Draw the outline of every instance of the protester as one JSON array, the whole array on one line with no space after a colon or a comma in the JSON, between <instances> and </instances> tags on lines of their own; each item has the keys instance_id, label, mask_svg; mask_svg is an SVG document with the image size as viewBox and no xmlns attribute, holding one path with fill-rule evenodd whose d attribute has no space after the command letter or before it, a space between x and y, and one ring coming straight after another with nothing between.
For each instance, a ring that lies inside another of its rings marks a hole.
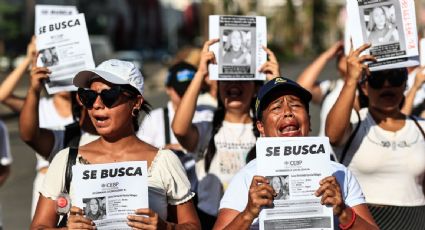
<instances>
[{"instance_id":1,"label":"protester","mask_svg":"<svg viewBox=\"0 0 425 230\"><path fill-rule=\"evenodd\" d=\"M199 181L197 190L198 202L198 213L200 217L203 229L211 229L215 221L221 197L231 179L247 162L248 154L256 142L255 123L252 116L257 86L263 82L245 81L218 81L218 95L219 103L212 122L192 123L198 97L204 78L208 77L208 63L215 63L215 57L213 52L208 50L210 45L216 43L219 39L212 39L205 43L202 51L200 65L177 110L172 125L173 131L182 146L190 152L195 153L197 158L196 171ZM271 59L259 69L263 72L277 77L279 71L276 59L273 53L265 48Z\"/></svg>"},{"instance_id":2,"label":"protester","mask_svg":"<svg viewBox=\"0 0 425 230\"><path fill-rule=\"evenodd\" d=\"M377 60L372 56L359 54L371 46L366 44L355 50L351 50L347 60L347 79L341 92L335 104L329 113L326 124L326 133L332 145L342 145L351 142L346 155L340 156L341 162L348 166L357 178L364 192L368 204L375 221L381 229L422 229L425 224L425 199L423 187L425 172L425 134L423 130L425 126L425 121L409 116L404 115L401 111L407 79L407 70L403 68L370 72L364 62ZM360 80L361 91L365 96L367 107L360 110L360 120L350 122L350 114L353 104L357 85Z\"/></svg>"},{"instance_id":3,"label":"protester","mask_svg":"<svg viewBox=\"0 0 425 230\"><path fill-rule=\"evenodd\" d=\"M98 133L100 138L79 148L76 164L94 164L129 161L147 161L150 175L148 179L149 208L136 209L134 215L128 215L128 225L134 229L151 228L165 229L172 228L200 229L200 224L191 200L194 195L190 190L190 185L183 168L177 157L168 150L160 150L140 140L135 133L138 128L137 116L141 110L149 113L149 108L143 98L143 77L138 69L132 63L113 59L101 63L96 69L83 71L77 74L74 80L74 84L79 87L78 94L80 102L87 108L89 116ZM52 228L56 226L58 218L55 201L61 192L65 177L64 173L68 157L69 149L64 149L56 155L50 166L41 190L36 212L30 229L38 229L42 227ZM72 206L67 224L68 229L79 228L94 229L93 222L85 216L81 208ZM71 180L70 193L71 201L74 196L73 190L82 188L74 188ZM159 193L155 191L163 191Z\"/></svg>"},{"instance_id":4,"label":"protester","mask_svg":"<svg viewBox=\"0 0 425 230\"><path fill-rule=\"evenodd\" d=\"M140 139L158 148L167 148L178 151L185 151L178 142L171 129L171 122L173 121L175 112L178 107L187 88L195 75L196 69L195 67L185 62L179 62L172 66L169 69L165 84L166 92L169 98L166 107L153 110L149 115L145 117L137 134ZM198 107L195 112L193 122L212 121L213 111L209 110L204 110Z\"/></svg>"},{"instance_id":5,"label":"protester","mask_svg":"<svg viewBox=\"0 0 425 230\"><path fill-rule=\"evenodd\" d=\"M258 93L256 114L257 120L257 128L263 137L307 136L310 130L309 103L312 97L310 93L295 82L289 79L278 77L264 85ZM258 229L258 214L263 207L272 205L277 193L272 187L269 180L262 176L255 176L257 167L257 161L253 160L240 171L233 179L221 202L219 215L214 229ZM335 219L335 230L339 227L343 229L378 229L366 206L361 189L353 175L342 165L331 161L332 175L321 180L315 195L321 198L321 204L332 206Z\"/></svg>"},{"instance_id":6,"label":"protester","mask_svg":"<svg viewBox=\"0 0 425 230\"><path fill-rule=\"evenodd\" d=\"M8 130L5 124L0 119L0 187L4 184L10 173L10 166L12 162L12 157L10 151L9 135ZM0 229L3 229L3 221L1 209L2 209L0 205Z\"/></svg>"}]
</instances>

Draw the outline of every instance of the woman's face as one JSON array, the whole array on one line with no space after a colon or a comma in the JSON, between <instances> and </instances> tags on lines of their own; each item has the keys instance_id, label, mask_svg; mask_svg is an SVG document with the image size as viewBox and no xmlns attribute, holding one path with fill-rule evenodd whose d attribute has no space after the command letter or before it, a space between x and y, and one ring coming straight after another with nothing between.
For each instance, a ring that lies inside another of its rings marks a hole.
<instances>
[{"instance_id":1,"label":"woman's face","mask_svg":"<svg viewBox=\"0 0 425 230\"><path fill-rule=\"evenodd\" d=\"M249 112L250 108L250 104L252 99L255 95L256 91L256 87L253 81L218 81L218 87L220 99L223 103L227 111L233 109L246 112Z\"/></svg>"},{"instance_id":2,"label":"woman's face","mask_svg":"<svg viewBox=\"0 0 425 230\"><path fill-rule=\"evenodd\" d=\"M400 86L392 86L386 79L382 87L378 89L371 87L367 81L362 85L362 89L364 93L368 98L369 102L369 108L375 109L382 112L388 112L399 111L400 109L399 107L403 99L404 95L404 91L406 87L406 81Z\"/></svg>"},{"instance_id":3,"label":"woman's face","mask_svg":"<svg viewBox=\"0 0 425 230\"><path fill-rule=\"evenodd\" d=\"M374 21L377 28L378 29L383 29L385 26L386 21L386 17L385 13L382 8L378 7L377 7L373 9L372 16Z\"/></svg>"},{"instance_id":4,"label":"woman's face","mask_svg":"<svg viewBox=\"0 0 425 230\"><path fill-rule=\"evenodd\" d=\"M240 47L241 49L242 40L241 33L238 31L234 30L230 35L230 40L232 48L235 51L239 51Z\"/></svg>"},{"instance_id":5,"label":"woman's face","mask_svg":"<svg viewBox=\"0 0 425 230\"><path fill-rule=\"evenodd\" d=\"M275 192L279 192L281 188L281 184L279 178L277 177L273 177L272 182L272 186L275 191Z\"/></svg>"},{"instance_id":6,"label":"woman's face","mask_svg":"<svg viewBox=\"0 0 425 230\"><path fill-rule=\"evenodd\" d=\"M91 120L98 134L102 136L118 137L123 136L134 133L134 128L132 124L132 112L133 108L137 107L137 100L129 97L121 93L111 108L106 107L98 95L93 105L88 111ZM112 84L102 79L95 79L89 88L95 92L99 93L103 90L107 90L111 88Z\"/></svg>"},{"instance_id":7,"label":"woman's face","mask_svg":"<svg viewBox=\"0 0 425 230\"><path fill-rule=\"evenodd\" d=\"M304 104L300 98L295 93L289 92L288 94L280 96L281 92L277 91L269 96L270 98L274 98L263 111L261 121L257 121L257 127L261 135L267 137L276 137L299 136L308 136L310 128L310 122L308 113Z\"/></svg>"},{"instance_id":8,"label":"woman's face","mask_svg":"<svg viewBox=\"0 0 425 230\"><path fill-rule=\"evenodd\" d=\"M99 209L99 207L97 201L95 199L91 199L90 202L90 212L94 214L98 213Z\"/></svg>"}]
</instances>

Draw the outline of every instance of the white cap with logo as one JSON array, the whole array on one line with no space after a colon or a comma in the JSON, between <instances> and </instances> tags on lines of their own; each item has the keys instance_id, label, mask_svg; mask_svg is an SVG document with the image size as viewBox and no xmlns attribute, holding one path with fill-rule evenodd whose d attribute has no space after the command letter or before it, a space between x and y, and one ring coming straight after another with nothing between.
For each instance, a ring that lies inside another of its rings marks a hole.
<instances>
[{"instance_id":1,"label":"white cap with logo","mask_svg":"<svg viewBox=\"0 0 425 230\"><path fill-rule=\"evenodd\" d=\"M123 85L127 84L133 86L141 94L143 94L144 83L144 79L141 73L137 67L131 62L114 59L111 59L103 62L94 69L81 71L75 76L73 80L73 84L77 87L84 88L89 88L91 83L94 79L101 78L109 82L114 84Z\"/></svg>"}]
</instances>

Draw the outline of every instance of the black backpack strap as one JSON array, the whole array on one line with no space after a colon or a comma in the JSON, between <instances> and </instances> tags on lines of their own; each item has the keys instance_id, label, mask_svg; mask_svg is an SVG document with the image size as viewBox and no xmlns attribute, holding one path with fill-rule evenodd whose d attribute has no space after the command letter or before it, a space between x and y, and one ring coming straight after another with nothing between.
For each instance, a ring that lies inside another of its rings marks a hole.
<instances>
[{"instance_id":1,"label":"black backpack strap","mask_svg":"<svg viewBox=\"0 0 425 230\"><path fill-rule=\"evenodd\" d=\"M66 147L78 147L81 136L81 131L80 126L78 122L75 122L66 126L65 126L64 145Z\"/></svg>"},{"instance_id":2,"label":"black backpack strap","mask_svg":"<svg viewBox=\"0 0 425 230\"><path fill-rule=\"evenodd\" d=\"M425 133L423 129L420 125L416 118L414 116L410 115L409 118L413 120L416 125L419 129L421 133L425 140Z\"/></svg>"},{"instance_id":3,"label":"black backpack strap","mask_svg":"<svg viewBox=\"0 0 425 230\"><path fill-rule=\"evenodd\" d=\"M349 148L352 143L352 142L360 127L361 122L361 118L359 113L356 109L355 111L358 118L358 123L354 130L350 136L344 147L343 151L341 152L340 163L346 165L343 163ZM347 164L346 166L348 166Z\"/></svg>"},{"instance_id":4,"label":"black backpack strap","mask_svg":"<svg viewBox=\"0 0 425 230\"><path fill-rule=\"evenodd\" d=\"M170 123L168 115L168 107L164 107L163 110L164 125L165 141L165 145L171 144L170 143L171 140L170 135L170 131L169 129Z\"/></svg>"},{"instance_id":5,"label":"black backpack strap","mask_svg":"<svg viewBox=\"0 0 425 230\"><path fill-rule=\"evenodd\" d=\"M69 193L71 180L72 180L72 166L75 165L78 152L78 147L70 147L69 150L68 159L66 167L65 178L65 185L63 189L64 189L63 193Z\"/></svg>"}]
</instances>

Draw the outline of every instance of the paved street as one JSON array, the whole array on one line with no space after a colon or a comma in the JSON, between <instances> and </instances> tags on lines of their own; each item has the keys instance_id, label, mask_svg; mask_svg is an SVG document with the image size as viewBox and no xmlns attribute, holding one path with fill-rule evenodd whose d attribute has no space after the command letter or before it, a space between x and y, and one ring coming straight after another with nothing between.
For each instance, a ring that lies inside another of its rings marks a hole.
<instances>
[{"instance_id":1,"label":"paved street","mask_svg":"<svg viewBox=\"0 0 425 230\"><path fill-rule=\"evenodd\" d=\"M35 157L33 151L22 142L19 137L18 126L18 116L12 114L0 104L0 116L6 123L9 130L11 149L14 159L11 175L6 183L0 190L0 201L2 205L2 209L4 226L6 230L13 229L19 230L22 229L28 229L30 222L30 211L32 191L32 185L35 174ZM163 84L166 73L166 69L159 64L151 64L146 64L144 71L146 84L145 82L146 99L154 106L154 108L165 105L166 100L166 96L163 90ZM282 67L282 75L294 79L302 70L307 63L285 63ZM317 106L312 106L311 111L311 116L313 125L312 130L312 134L317 133L319 115ZM335 64L333 61L326 69L320 78L332 77L336 77ZM28 82L25 78L20 85L17 91L19 95L24 95ZM5 77L1 74L1 80Z\"/></svg>"}]
</instances>

